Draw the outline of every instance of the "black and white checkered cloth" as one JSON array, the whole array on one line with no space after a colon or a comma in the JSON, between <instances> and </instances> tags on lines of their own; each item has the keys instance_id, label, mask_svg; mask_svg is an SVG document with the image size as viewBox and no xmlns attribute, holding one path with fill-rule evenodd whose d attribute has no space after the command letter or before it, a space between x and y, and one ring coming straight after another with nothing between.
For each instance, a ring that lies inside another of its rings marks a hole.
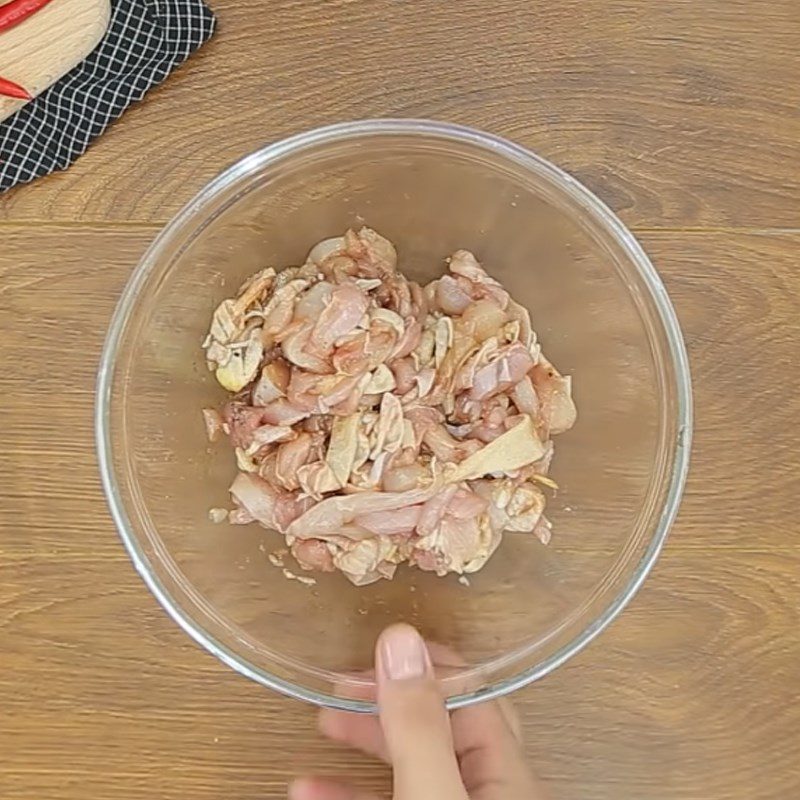
<instances>
[{"instance_id":1,"label":"black and white checkered cloth","mask_svg":"<svg viewBox=\"0 0 800 800\"><path fill-rule=\"evenodd\" d=\"M149 89L163 81L171 72L212 35L216 19L202 0L113 0L109 29L100 44L83 62L21 110L0 124L0 192L43 175L67 168L131 104L141 99Z\"/></svg>"}]
</instances>

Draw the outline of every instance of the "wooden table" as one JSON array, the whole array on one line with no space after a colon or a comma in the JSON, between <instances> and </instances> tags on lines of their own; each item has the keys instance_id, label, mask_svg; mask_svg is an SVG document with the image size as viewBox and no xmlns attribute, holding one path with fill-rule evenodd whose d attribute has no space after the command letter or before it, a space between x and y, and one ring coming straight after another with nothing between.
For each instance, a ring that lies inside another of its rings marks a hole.
<instances>
[{"instance_id":1,"label":"wooden table","mask_svg":"<svg viewBox=\"0 0 800 800\"><path fill-rule=\"evenodd\" d=\"M692 359L697 415L693 468L682 512L660 562L635 602L596 643L543 681L517 694L531 760L560 800L789 800L800 796L800 340L800 10L796 0L667 0L655 4L628 0L348 2L216 0L220 28L213 42L111 129L70 171L0 196L0 308L2 312L0 512L0 796L4 800L282 798L289 777L310 770L346 772L345 753L316 736L312 709L269 693L228 670L192 643L163 613L133 570L113 530L99 486L92 437L93 383L104 331L120 291L146 245L186 199L230 162L272 140L317 124L369 116L419 116L459 121L511 137L568 169L614 207L650 252L676 304ZM351 769L364 786L386 786L384 767L361 759Z\"/></svg>"}]
</instances>

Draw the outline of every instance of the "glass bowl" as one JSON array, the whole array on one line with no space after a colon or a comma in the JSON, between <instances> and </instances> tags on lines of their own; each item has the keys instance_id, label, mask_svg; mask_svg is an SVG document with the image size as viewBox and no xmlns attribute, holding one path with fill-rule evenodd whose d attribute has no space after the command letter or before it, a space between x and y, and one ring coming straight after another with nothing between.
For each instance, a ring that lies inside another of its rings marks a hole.
<instances>
[{"instance_id":1,"label":"glass bowl","mask_svg":"<svg viewBox=\"0 0 800 800\"><path fill-rule=\"evenodd\" d=\"M439 672L451 708L504 694L546 674L590 642L625 606L651 569L677 511L687 469L691 424L690 380L682 336L664 287L639 244L611 211L572 177L518 145L479 131L427 121L383 120L348 123L316 130L273 144L241 160L204 188L159 235L131 277L112 320L98 375L96 430L102 480L116 525L138 571L168 613L196 640L230 666L266 686L313 703L357 711L373 711L372 650L377 635L387 624L404 619L428 637L459 652L464 661ZM531 535L509 534L484 570L470 577L470 585L404 567L394 579L356 589L340 575L321 575L313 588L288 580L266 558L283 540L256 525L237 527L209 522L208 508L230 505L227 489L236 471L228 444L208 445L200 411L223 400L200 346L214 307L258 268L301 263L311 244L365 223L395 242L404 272L424 282L443 272L445 257L458 248L470 249L530 312L547 356L572 379L580 418L572 431L557 437L553 474L561 488L548 504L554 537L547 547Z\"/></svg>"}]
</instances>

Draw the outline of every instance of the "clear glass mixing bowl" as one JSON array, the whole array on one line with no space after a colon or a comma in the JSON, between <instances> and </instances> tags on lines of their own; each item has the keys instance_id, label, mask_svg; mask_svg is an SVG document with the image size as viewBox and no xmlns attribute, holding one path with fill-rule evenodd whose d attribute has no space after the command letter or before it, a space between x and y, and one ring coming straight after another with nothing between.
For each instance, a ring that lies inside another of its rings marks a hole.
<instances>
[{"instance_id":1,"label":"clear glass mixing bowl","mask_svg":"<svg viewBox=\"0 0 800 800\"><path fill-rule=\"evenodd\" d=\"M691 423L691 399L687 358L676 318L663 286L642 249L612 212L573 178L519 146L475 130L420 120L350 122L281 141L241 160L202 190L160 234L133 274L113 317L99 371L96 424L102 478L115 522L139 573L167 611L190 635L227 664L266 686L315 703L353 710L372 710L369 669L376 634L391 621L408 620L428 637L461 652L466 664L443 669L440 676L451 708L503 694L546 674L592 640L623 609L650 570L676 513L687 469ZM401 569L394 581L355 589L341 575L322 575L313 589L288 580L266 558L283 540L258 526L213 525L207 517L209 507L230 505L227 490L236 468L227 445L206 443L200 408L221 402L223 394L206 368L200 346L214 307L250 274L264 266L300 263L312 243L365 223L397 244L403 270L424 282L443 271L443 258L457 248L469 248L530 312L549 359L572 376L580 420L572 431L557 438L553 475L562 488L548 506L554 537L546 548L531 535L511 534L469 587L416 570Z\"/></svg>"}]
</instances>

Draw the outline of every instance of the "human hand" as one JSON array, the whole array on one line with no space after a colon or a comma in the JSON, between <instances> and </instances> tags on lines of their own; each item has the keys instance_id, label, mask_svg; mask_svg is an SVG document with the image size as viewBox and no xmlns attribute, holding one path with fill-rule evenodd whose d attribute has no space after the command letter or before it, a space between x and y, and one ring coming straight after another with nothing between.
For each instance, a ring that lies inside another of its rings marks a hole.
<instances>
[{"instance_id":1,"label":"human hand","mask_svg":"<svg viewBox=\"0 0 800 800\"><path fill-rule=\"evenodd\" d=\"M434 672L430 652L420 635L409 625L395 625L386 630L378 639L376 654L379 718L324 709L320 715L320 729L327 736L385 760L393 769L393 800L547 800L544 791L535 781L528 769L521 750L519 726L510 706L503 701L486 703L457 710L448 715ZM379 800L375 795L362 792L346 784L319 778L303 778L292 783L289 794L291 800Z\"/></svg>"}]
</instances>

